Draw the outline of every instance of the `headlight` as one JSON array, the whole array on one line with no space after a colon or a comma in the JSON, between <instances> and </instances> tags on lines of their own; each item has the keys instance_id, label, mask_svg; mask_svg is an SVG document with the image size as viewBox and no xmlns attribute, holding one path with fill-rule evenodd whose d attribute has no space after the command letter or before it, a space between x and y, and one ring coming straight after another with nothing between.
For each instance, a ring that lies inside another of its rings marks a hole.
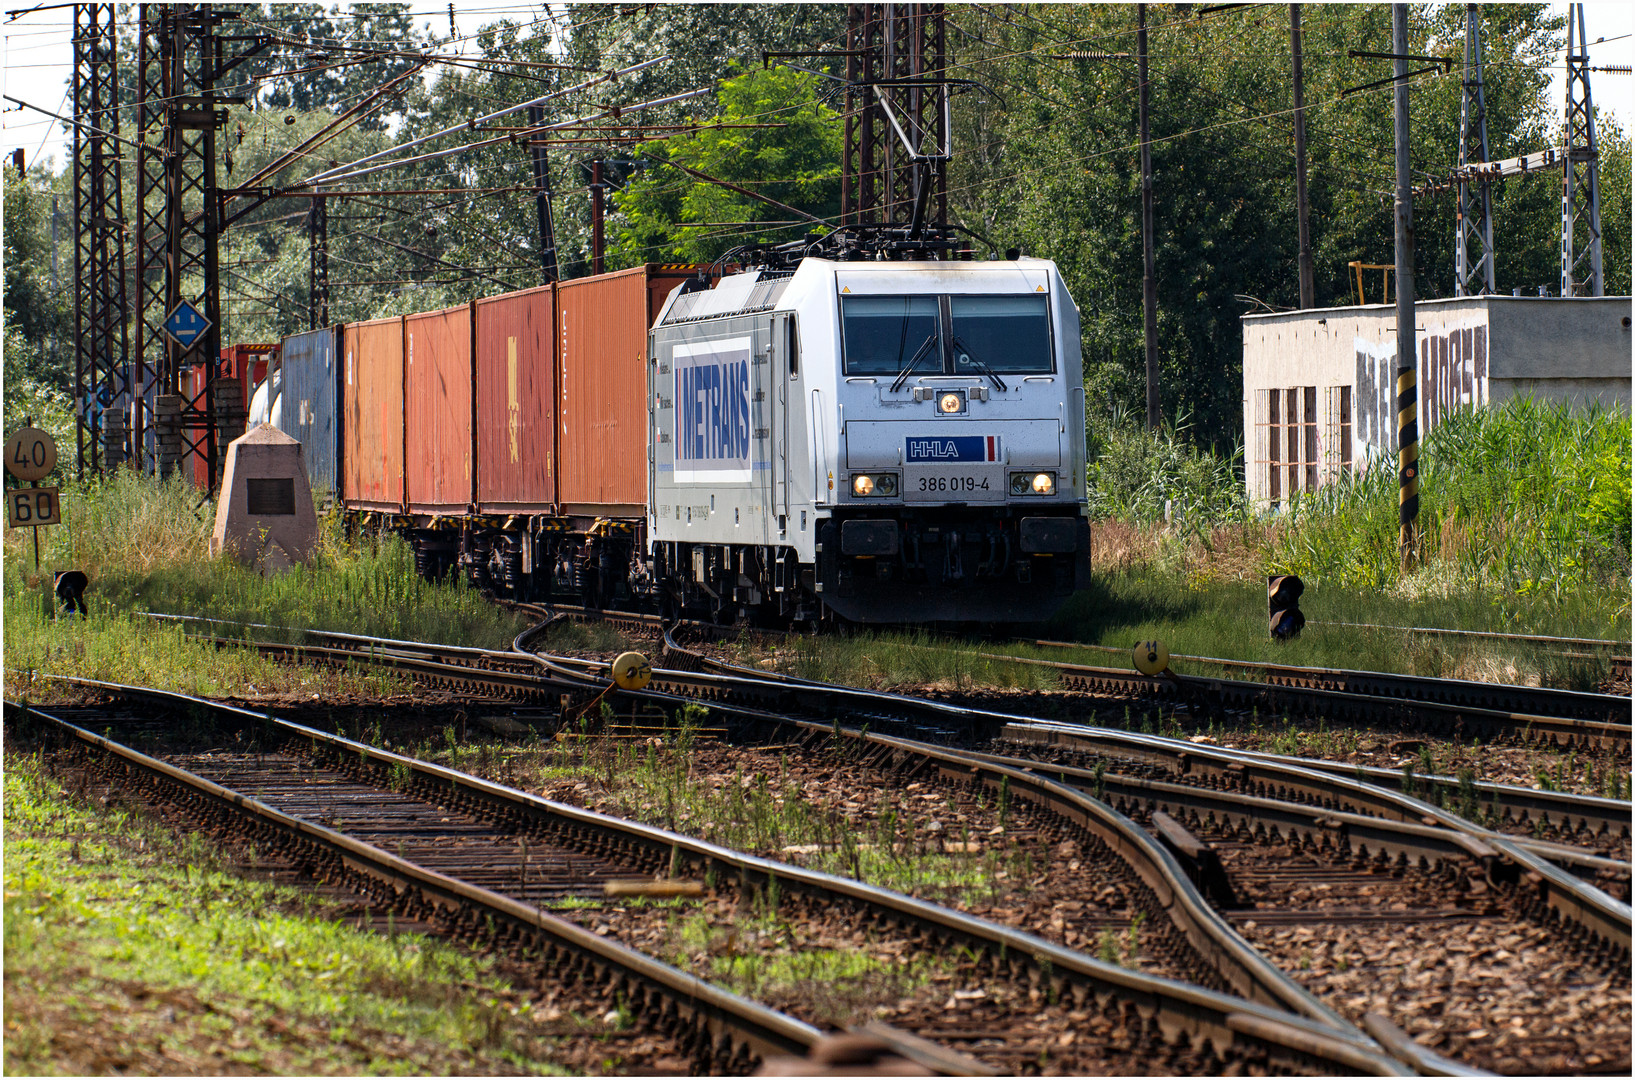
<instances>
[{"instance_id":1,"label":"headlight","mask_svg":"<svg viewBox=\"0 0 1635 1080\"><path fill-rule=\"evenodd\" d=\"M1040 472L1036 473L1011 473L1009 481L1009 491L1012 496L1045 496L1054 495L1056 488L1056 474L1052 472Z\"/></svg>"},{"instance_id":2,"label":"headlight","mask_svg":"<svg viewBox=\"0 0 1635 1080\"><path fill-rule=\"evenodd\" d=\"M854 474L851 481L854 497L893 497L898 493L898 476L889 472L884 474Z\"/></svg>"},{"instance_id":3,"label":"headlight","mask_svg":"<svg viewBox=\"0 0 1635 1080\"><path fill-rule=\"evenodd\" d=\"M946 414L956 414L962 412L964 407L964 399L961 394L953 392L945 392L939 397L938 402L939 412Z\"/></svg>"}]
</instances>

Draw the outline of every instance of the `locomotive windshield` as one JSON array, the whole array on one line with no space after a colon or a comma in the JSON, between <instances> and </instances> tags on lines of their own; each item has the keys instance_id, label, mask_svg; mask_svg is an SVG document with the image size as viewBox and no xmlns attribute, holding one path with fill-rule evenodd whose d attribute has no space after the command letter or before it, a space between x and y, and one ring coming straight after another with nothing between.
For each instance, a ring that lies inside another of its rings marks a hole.
<instances>
[{"instance_id":1,"label":"locomotive windshield","mask_svg":"<svg viewBox=\"0 0 1635 1080\"><path fill-rule=\"evenodd\" d=\"M844 331L845 373L849 375L876 375L895 376L917 358L914 371L941 372L943 368L938 300L934 297L844 297L842 303L842 320Z\"/></svg>"},{"instance_id":2,"label":"locomotive windshield","mask_svg":"<svg viewBox=\"0 0 1635 1080\"><path fill-rule=\"evenodd\" d=\"M982 374L984 368L1003 374L1048 373L1053 370L1046 302L1044 295L951 296L952 349L953 374Z\"/></svg>"},{"instance_id":3,"label":"locomotive windshield","mask_svg":"<svg viewBox=\"0 0 1635 1080\"><path fill-rule=\"evenodd\" d=\"M1047 304L1043 294L902 297L842 296L841 301L845 375L906 377L915 374L977 375L1049 373L1053 371Z\"/></svg>"}]
</instances>

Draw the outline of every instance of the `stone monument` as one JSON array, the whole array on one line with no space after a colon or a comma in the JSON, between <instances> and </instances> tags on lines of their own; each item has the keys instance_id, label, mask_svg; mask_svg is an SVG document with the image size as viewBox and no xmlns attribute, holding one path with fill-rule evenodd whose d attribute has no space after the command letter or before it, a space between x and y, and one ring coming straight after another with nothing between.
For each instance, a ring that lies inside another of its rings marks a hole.
<instances>
[{"instance_id":1,"label":"stone monument","mask_svg":"<svg viewBox=\"0 0 1635 1080\"><path fill-rule=\"evenodd\" d=\"M270 424L261 424L229 444L211 547L212 555L226 551L266 572L283 570L310 557L317 541L317 522L300 442Z\"/></svg>"}]
</instances>

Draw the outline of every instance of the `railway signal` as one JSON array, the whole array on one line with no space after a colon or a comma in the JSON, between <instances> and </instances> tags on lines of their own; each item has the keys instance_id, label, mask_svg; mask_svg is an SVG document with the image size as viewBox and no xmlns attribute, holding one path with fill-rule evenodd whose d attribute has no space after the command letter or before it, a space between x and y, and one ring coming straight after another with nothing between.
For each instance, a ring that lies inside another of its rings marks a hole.
<instances>
[{"instance_id":1,"label":"railway signal","mask_svg":"<svg viewBox=\"0 0 1635 1080\"><path fill-rule=\"evenodd\" d=\"M1273 640L1286 641L1296 637L1307 621L1298 607L1298 600L1304 590L1303 582L1298 576L1292 575L1268 576L1268 602L1270 617L1270 633Z\"/></svg>"}]
</instances>

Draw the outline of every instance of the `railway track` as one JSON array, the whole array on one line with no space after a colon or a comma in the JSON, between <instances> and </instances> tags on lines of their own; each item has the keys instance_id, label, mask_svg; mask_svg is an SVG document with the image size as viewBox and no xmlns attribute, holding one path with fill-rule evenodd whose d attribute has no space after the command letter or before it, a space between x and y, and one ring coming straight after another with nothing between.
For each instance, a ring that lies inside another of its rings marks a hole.
<instances>
[{"instance_id":1,"label":"railway track","mask_svg":"<svg viewBox=\"0 0 1635 1080\"><path fill-rule=\"evenodd\" d=\"M1312 809L1359 811L1349 829L1364 828L1368 820L1456 834L1485 849L1498 849L1517 872L1537 880L1546 911L1628 956L1630 937L1629 904L1557 868L1602 882L1629 896L1630 864L1585 850L1536 839L1517 840L1473 824L1438 806L1368 782L1258 755L1200 746L1172 739L1070 725L1049 724L838 686L831 691L842 699L877 705L898 703L964 715L967 729L1021 736L1033 742L1068 744L1089 738L1101 753L1114 748L1123 756L1161 765L1173 774L1207 785L1216 800L1205 812L1229 815L1237 791L1258 792L1273 807L1249 818L1252 828L1295 828L1278 807L1293 805L1309 821ZM1564 837L1608 837L1627 849L1631 827L1628 802L1488 785L1483 790L1499 821ZM1394 857L1437 862L1448 849L1442 843L1398 841L1386 845ZM755 681L766 676L694 654L695 664L716 670L720 679ZM700 675L679 675L655 671L654 685L680 692ZM1165 781L1100 775L1102 786L1127 780L1138 786ZM1088 786L1098 775L1089 768L1073 773ZM810 693L817 685L789 681ZM1374 851L1387 841L1376 837Z\"/></svg>"},{"instance_id":2,"label":"railway track","mask_svg":"<svg viewBox=\"0 0 1635 1080\"><path fill-rule=\"evenodd\" d=\"M981 954L983 971L1042 980L1085 1030L1116 1030L1120 1053L1083 1064L1214 1072L1231 1063L1340 1072L1392 1072L1401 1068L1348 1024L1327 1022L1327 1010L1296 989L1293 1003L1318 1015L1312 1018L1108 965L1021 932L850 881L739 855L694 839L555 804L423 762L246 711L101 684L81 684L104 693L130 694L223 715L253 740L303 747L291 770L261 747L161 763L37 709L28 712L117 769L134 769L219 817L236 807L257 816L264 838L269 828L325 850L314 856L384 899L430 896L453 903L454 919L469 928L501 915L497 940L510 946L566 936L580 953L590 944L532 906L616 871L714 872L745 887L870 908L877 923L909 929L927 943L955 944ZM716 1068L742 1063L756 1054L808 1040L812 1028L785 1025L773 1041L764 1014L745 1029L718 992L710 1016L692 1022L704 1033ZM675 989L675 970L632 974L628 958L597 956L590 965L627 990L634 977ZM1232 960L1260 980L1262 995L1289 997L1292 984L1251 954ZM1006 1062L1004 1049L989 1036L975 1040L984 1056ZM1099 805L1095 826L1105 833L1115 816ZM1435 1056L1408 1050L1417 1065L1435 1067ZM1165 854L1148 839L1146 857L1162 864ZM518 856L519 835L542 862ZM897 1041L910 1055L920 1043L904 1036ZM576 872L565 872L561 859L582 860ZM944 1071L959 1059L948 1054L935 1063ZM1091 801L1058 791L1083 810ZM1168 884L1171 893L1188 891L1178 878ZM1100 843L1093 829L1081 829L1086 842ZM1121 842L1140 841L1132 828ZM398 844L397 857L380 848Z\"/></svg>"},{"instance_id":3,"label":"railway track","mask_svg":"<svg viewBox=\"0 0 1635 1080\"><path fill-rule=\"evenodd\" d=\"M1273 685L1357 693L1412 702L1421 701L1499 711L1614 722L1629 715L1630 703L1628 696L1519 685L1356 670L1306 667L1188 655L1171 655L1172 660L1252 674L1257 681ZM1037 638L1029 644L1045 647L1075 649L1127 656L1127 651L1101 646Z\"/></svg>"},{"instance_id":4,"label":"railway track","mask_svg":"<svg viewBox=\"0 0 1635 1080\"><path fill-rule=\"evenodd\" d=\"M1385 1005L1419 1037L1441 1040L1465 1064L1519 1073L1626 1068L1628 998L1617 990L1628 979L1628 908L1546 866L1542 874L1505 840L1489 845L1463 833L1412 821L1399 822L1272 799L1104 774L1095 777L1099 796L1142 821L1155 824L1168 812L1180 855L1210 892L1209 866L1221 871L1226 888L1241 891L1216 905L1294 976L1310 975L1336 1005ZM993 788L995 777L1009 777L1012 793L1026 790L1017 775L1052 774L1038 762L1009 760L861 733L857 738L902 755L896 767L918 776L915 760L937 759L951 778L962 765ZM1502 961L1524 953L1537 967L1518 964L1495 976L1493 963L1471 973L1459 958L1492 954ZM1416 942L1418 954L1400 964L1376 963L1381 945L1398 937ZM1496 1018L1522 1019L1489 1042L1476 1025ZM1420 1014L1420 991L1431 983L1440 993L1440 1012ZM1612 1019L1578 1032L1576 1025L1592 1002ZM1350 971L1337 976L1328 960L1313 966L1304 950L1317 947ZM829 737L823 724L800 723L811 740ZM1538 1036L1529 1042L1516 1037L1517 1030Z\"/></svg>"},{"instance_id":5,"label":"railway track","mask_svg":"<svg viewBox=\"0 0 1635 1080\"><path fill-rule=\"evenodd\" d=\"M1172 657L1256 674L1256 681L1174 673L1152 678L1127 670L978 651L972 655L985 659L1056 670L1065 689L1086 693L1186 705L1204 717L1227 710L1258 710L1266 715L1289 712L1344 721L1390 721L1411 729L1440 735L1527 744L1628 750L1630 743L1630 700L1627 696L1378 672L1301 667L1188 656ZM607 613L572 607L512 603L511 608L542 618L602 621L621 629L653 634L663 633L664 625L657 615L616 612ZM689 622L688 631L716 636L737 631ZM1051 647L1104 649L1041 639L1029 643Z\"/></svg>"},{"instance_id":6,"label":"railway track","mask_svg":"<svg viewBox=\"0 0 1635 1080\"><path fill-rule=\"evenodd\" d=\"M1243 755L1239 761L1189 745L1147 736L1143 752L1176 760L1210 761L1225 778L1220 789L1208 788L1202 765L1190 784L1072 767L1046 766L1063 780L1073 779L1142 820L1163 812L1200 831L1224 830L1214 841L1229 846L1251 836L1289 845L1292 851L1366 863L1385 873L1419 866L1448 881L1479 880L1510 906L1512 919L1501 936L1517 941L1524 922L1566 939L1567 947L1594 967L1628 965L1629 919L1628 906L1567 876L1539 857L1540 840L1526 841L1532 852L1508 838L1461 826L1437 808L1386 789L1311 770L1300 775L1266 755ZM996 716L884 695L769 678L760 672L724 671L725 665L671 650L690 664L717 671L657 671L655 690L710 701L740 715L759 713L764 722L773 720L762 706L811 715L838 715L940 735L970 735ZM1576 833L1618 824L1616 808L1551 793L1535 793L1541 803L1517 811L1541 821L1549 814ZM539 659L533 661L565 683L597 684L598 663ZM1100 731L1098 738L1120 740L1125 757L1144 740L1124 733ZM1362 800L1398 821L1349 811L1342 799ZM1596 858L1555 851L1580 872L1597 865ZM1021 760L995 763L1021 771L1038 770L1041 762ZM829 731L820 721L807 721L808 733ZM1246 788L1274 793L1278 799L1243 793ZM1627 838L1627 804L1623 804L1622 836ZM1600 859L1599 871L1618 861ZM889 735L858 735L874 741Z\"/></svg>"},{"instance_id":7,"label":"railway track","mask_svg":"<svg viewBox=\"0 0 1635 1080\"><path fill-rule=\"evenodd\" d=\"M666 646L666 662L700 670L656 669L653 689L722 704L733 702L821 719L842 715L878 730L929 740L973 744L1004 733L1009 725L1032 725L1034 732L1059 731L1050 738L1060 744L1093 733L1099 747L1121 747L1122 755L1163 761L1171 774L1188 775L1187 762L1224 761L1229 772L1212 783L1291 792L1290 797L1317 806L1366 806L1400 820L1416 821L1428 817L1483 838L1508 833L1526 852L1628 895L1629 803L1494 784L1474 784L1476 802L1493 820L1495 830L1474 826L1441 809L1473 793L1453 777L1415 777L1431 804L1400 794L1403 777L1393 772L1210 748L1158 737L1067 725L1043 725L1024 718L885 693L812 683L725 664L677 646L671 639ZM561 703L563 687L539 680L540 660L525 655L312 632L324 645L307 646L255 643L264 653L289 659L360 660L386 665L451 692L489 694L503 699ZM600 662L560 658L547 663L573 683L606 669ZM1579 906L1559 898L1557 906Z\"/></svg>"},{"instance_id":8,"label":"railway track","mask_svg":"<svg viewBox=\"0 0 1635 1080\"><path fill-rule=\"evenodd\" d=\"M1443 737L1525 745L1630 752L1631 732L1629 699L1621 696L1381 673L1268 665L1243 665L1263 672L1263 682L1172 673L1151 677L1127 670L978 652L977 656L1009 663L1046 667L1056 672L1066 689L1092 695L1187 708L1195 717L1225 719L1228 713L1274 716L1285 713L1352 723L1388 724ZM602 621L617 628L662 637L667 633L658 615L510 603L511 609L541 618L543 626L557 620ZM330 641L330 647L366 651L381 644L376 638L304 630L312 641ZM705 666L705 659L670 640L663 662L669 667ZM397 650L426 650L423 643L389 642ZM152 614L157 619L209 623L215 620ZM719 628L700 626L698 632L715 633ZM245 626L287 632L287 628Z\"/></svg>"}]
</instances>

